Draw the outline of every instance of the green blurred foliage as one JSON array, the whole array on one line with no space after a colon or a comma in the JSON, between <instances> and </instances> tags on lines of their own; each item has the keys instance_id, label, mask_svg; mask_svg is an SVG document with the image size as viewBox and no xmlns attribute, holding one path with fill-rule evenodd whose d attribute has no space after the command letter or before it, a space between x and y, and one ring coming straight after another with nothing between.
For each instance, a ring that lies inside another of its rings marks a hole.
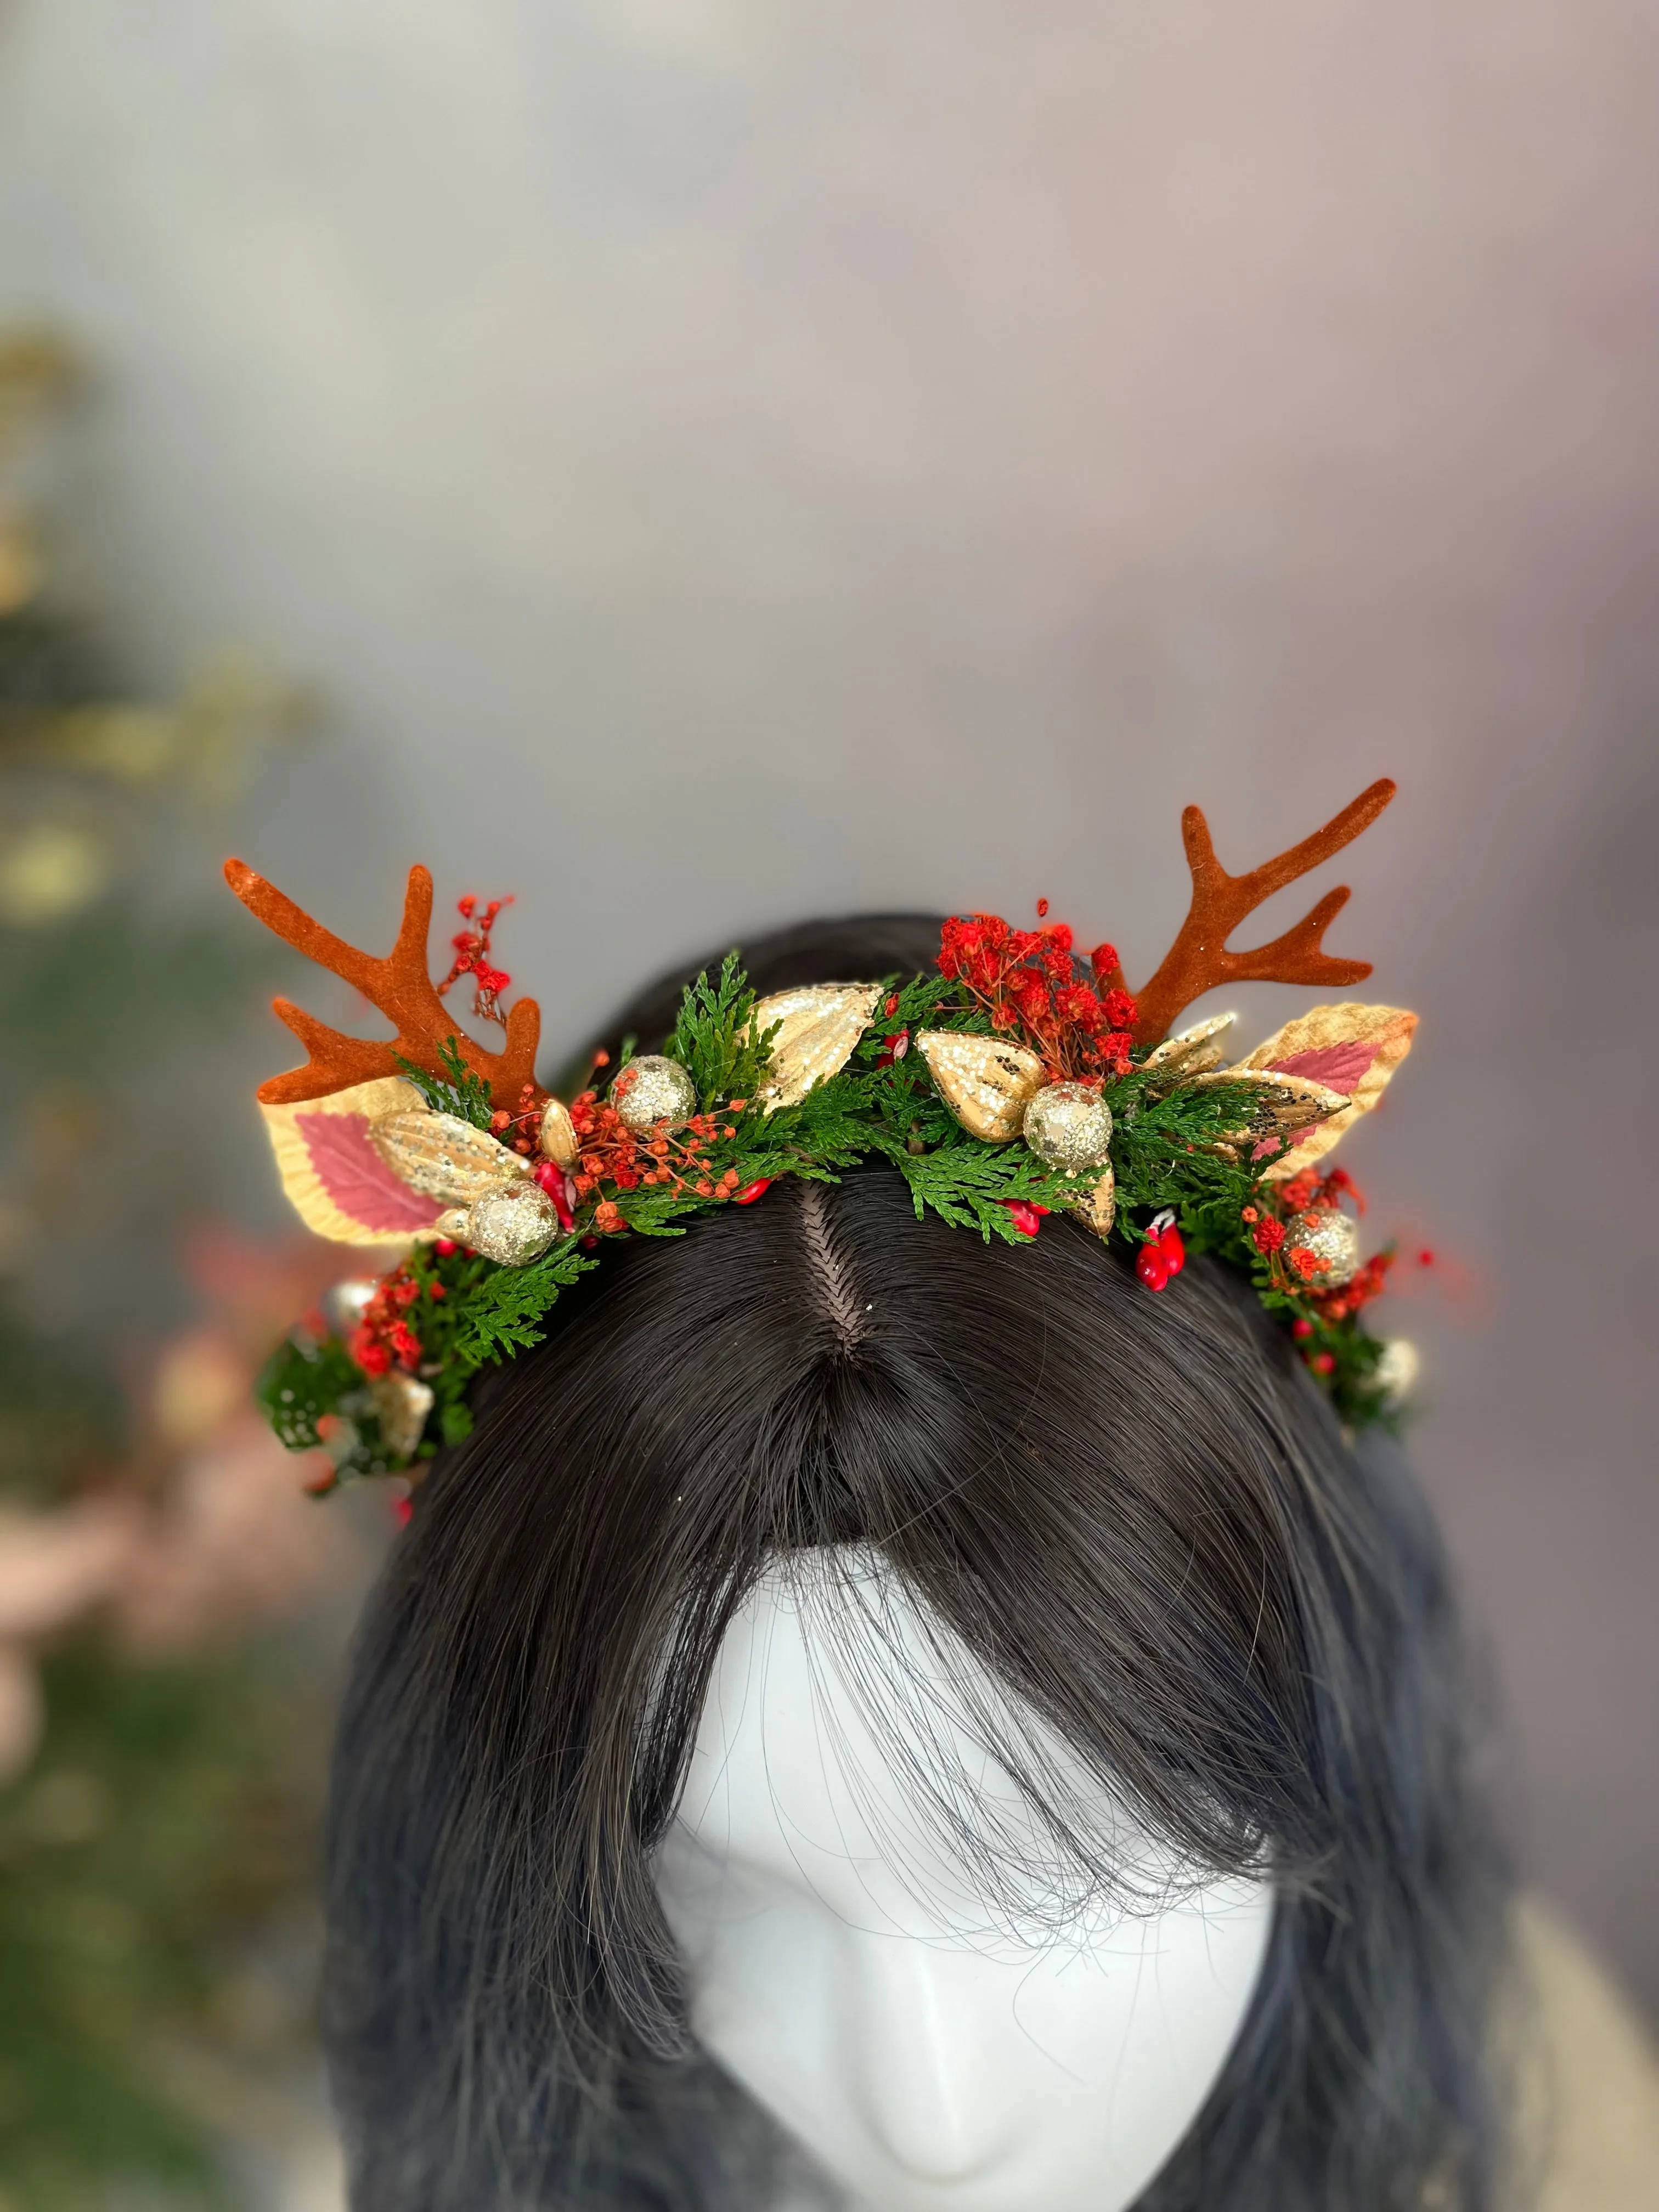
<instances>
[{"instance_id":1,"label":"green blurred foliage","mask_svg":"<svg viewBox=\"0 0 1659 2212\"><path fill-rule=\"evenodd\" d=\"M167 2064L170 2036L244 2047L253 2063L267 2057L268 2023L234 2002L237 1945L246 1929L285 1905L312 1861L319 1717L249 1656L194 1664L136 1664L87 1637L48 1661L46 1684L51 1720L46 1749L31 1771L0 1796L0 2205L39 2212L81 2212L100 2203L106 2179L142 2178L167 2185L170 2203L207 2208L229 2203L222 2172Z\"/></svg>"}]
</instances>

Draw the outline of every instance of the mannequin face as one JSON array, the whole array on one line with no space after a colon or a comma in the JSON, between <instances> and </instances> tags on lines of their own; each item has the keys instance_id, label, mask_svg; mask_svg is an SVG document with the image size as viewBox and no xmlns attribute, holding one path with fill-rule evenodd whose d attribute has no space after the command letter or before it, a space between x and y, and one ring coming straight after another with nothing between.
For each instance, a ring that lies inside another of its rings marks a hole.
<instances>
[{"instance_id":1,"label":"mannequin face","mask_svg":"<svg viewBox=\"0 0 1659 2212\"><path fill-rule=\"evenodd\" d=\"M692 2028L703 2045L867 2212L1120 2212L1156 2174L1197 2116L1250 2005L1269 1936L1273 1899L1267 1879L1218 1878L1183 1864L973 1663L953 1637L926 1619L891 1571L860 1555L809 1554L763 1579L730 1627L711 1681L680 1814L657 1856L657 1887L690 1974ZM1107 1895L1066 1872L988 1743L1012 1739L1091 1810L1090 1834L1115 1875ZM959 1825L939 1817L939 1791L951 1791ZM998 1869L961 1844L962 1826Z\"/></svg>"}]
</instances>

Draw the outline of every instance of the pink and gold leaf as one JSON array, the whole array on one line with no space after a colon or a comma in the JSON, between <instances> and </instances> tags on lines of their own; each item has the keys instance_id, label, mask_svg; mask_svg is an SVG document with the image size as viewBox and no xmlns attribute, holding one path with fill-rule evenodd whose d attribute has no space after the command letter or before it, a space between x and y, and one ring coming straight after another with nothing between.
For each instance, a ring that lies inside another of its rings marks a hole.
<instances>
[{"instance_id":1,"label":"pink and gold leaf","mask_svg":"<svg viewBox=\"0 0 1659 2212\"><path fill-rule=\"evenodd\" d=\"M370 1140L371 1123L389 1114L425 1109L421 1092L402 1077L386 1077L348 1087L319 1098L289 1103L260 1103L285 1192L306 1226L322 1237L358 1246L404 1243L431 1231L443 1208L441 1201L417 1192L395 1175Z\"/></svg>"},{"instance_id":2,"label":"pink and gold leaf","mask_svg":"<svg viewBox=\"0 0 1659 2212\"><path fill-rule=\"evenodd\" d=\"M1410 1049L1418 1021L1416 1014L1394 1007L1350 1002L1318 1007L1285 1024L1238 1064L1242 1069L1300 1077L1346 1095L1348 1105L1306 1133L1265 1170L1269 1181L1281 1181L1304 1170L1328 1152L1353 1122L1376 1107L1395 1072Z\"/></svg>"}]
</instances>

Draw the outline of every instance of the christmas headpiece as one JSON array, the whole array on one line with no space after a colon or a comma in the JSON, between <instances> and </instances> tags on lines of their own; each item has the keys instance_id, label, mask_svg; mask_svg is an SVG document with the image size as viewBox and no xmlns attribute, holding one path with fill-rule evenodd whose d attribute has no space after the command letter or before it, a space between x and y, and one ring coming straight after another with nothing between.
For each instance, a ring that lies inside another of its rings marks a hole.
<instances>
[{"instance_id":1,"label":"christmas headpiece","mask_svg":"<svg viewBox=\"0 0 1659 2212\"><path fill-rule=\"evenodd\" d=\"M498 1005L510 979L490 963L490 935L501 906L463 899L450 974L434 983L427 960L433 879L413 867L397 944L381 958L343 943L240 860L225 868L235 894L281 938L353 985L397 1027L390 1043L349 1037L280 999L275 1011L307 1048L307 1065L264 1084L258 1094L287 1194L310 1229L347 1244L404 1248L389 1274L342 1285L270 1363L260 1395L277 1432L295 1449L324 1448L339 1478L410 1468L468 1432L467 1386L481 1367L535 1344L554 1300L620 1235L678 1235L687 1217L713 1206L751 1204L782 1176L830 1181L860 1161L881 1159L908 1182L918 1212L1018 1243L1055 1212L1135 1247L1139 1279L1160 1292L1198 1249L1246 1268L1350 1424L1385 1415L1410 1381L1411 1347L1370 1336L1360 1314L1383 1285L1392 1252L1361 1262L1349 1177L1324 1164L1346 1129L1374 1106L1411 1045L1416 1016L1387 1006L1320 1005L1231 1062L1227 1013L1174 1032L1182 1011L1215 985L1254 979L1343 988L1371 971L1322 950L1323 933L1350 894L1333 889L1295 926L1258 950L1229 951L1226 939L1255 907L1357 837L1395 794L1385 779L1298 845L1237 878L1222 868L1199 808L1182 816L1192 902L1172 948L1149 982L1133 995L1109 943L1080 956L1062 924L1022 930L980 913L945 923L936 971L908 980L821 983L756 1000L735 955L691 986L661 1052L595 1057L592 1085L564 1104L536 1080L539 1014L534 1000ZM445 1000L464 975L475 988L474 1012L504 1032L496 1051L462 1032Z\"/></svg>"}]
</instances>

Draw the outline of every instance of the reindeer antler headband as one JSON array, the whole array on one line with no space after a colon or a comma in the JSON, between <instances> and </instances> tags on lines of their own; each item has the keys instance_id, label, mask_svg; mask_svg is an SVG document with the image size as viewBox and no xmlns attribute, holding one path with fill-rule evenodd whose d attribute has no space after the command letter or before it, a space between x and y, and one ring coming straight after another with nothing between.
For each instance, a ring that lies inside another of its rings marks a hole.
<instances>
[{"instance_id":1,"label":"reindeer antler headband","mask_svg":"<svg viewBox=\"0 0 1659 2212\"><path fill-rule=\"evenodd\" d=\"M1229 1065L1224 1013L1171 1035L1176 1018L1212 987L1244 979L1346 987L1371 970L1323 951L1323 933L1350 894L1334 889L1297 925L1256 951L1229 951L1227 938L1258 905L1352 841L1395 795L1385 779L1297 846L1237 878L1222 868L1198 807L1182 816L1192 904L1170 951L1139 994L1131 994L1110 944L1083 957L1062 924L1022 931L985 914L946 923L936 972L905 981L828 982L755 999L734 955L690 988L663 1052L635 1056L565 1106L536 1081L537 1004L497 1005L510 980L490 964L490 933L501 908L463 899L450 975L434 983L428 963L431 875L412 868L398 941L384 959L347 945L240 860L225 868L236 895L276 934L358 988L397 1028L389 1044L352 1038L279 999L275 1010L307 1048L307 1063L258 1091L287 1192L309 1228L347 1244L405 1248L389 1274L337 1286L315 1323L295 1332L267 1368L261 1399L285 1443L329 1452L327 1487L343 1476L410 1468L468 1432L467 1387L478 1368L538 1342L547 1310L613 1236L681 1234L684 1218L716 1205L749 1205L783 1175L829 1182L858 1162L880 1158L908 1182L917 1211L1018 1243L1056 1211L1137 1248L1136 1273L1150 1291L1163 1291L1194 1248L1245 1267L1350 1423L1384 1415L1410 1381L1411 1347L1369 1335L1360 1315L1383 1285L1392 1252L1360 1262L1347 1176L1317 1164L1381 1093L1409 1048L1417 1018L1396 1008L1346 1002L1315 1007ZM455 1024L445 994L465 975L504 1041L489 1051Z\"/></svg>"}]
</instances>

